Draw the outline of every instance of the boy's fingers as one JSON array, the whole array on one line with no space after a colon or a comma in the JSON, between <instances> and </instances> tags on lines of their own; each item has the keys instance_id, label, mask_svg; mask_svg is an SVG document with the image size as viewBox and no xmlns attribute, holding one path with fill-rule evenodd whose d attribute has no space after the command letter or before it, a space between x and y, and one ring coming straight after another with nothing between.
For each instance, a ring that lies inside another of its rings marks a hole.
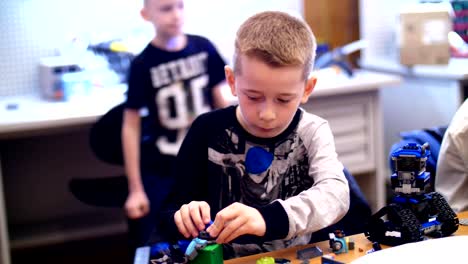
<instances>
[{"instance_id":1,"label":"boy's fingers","mask_svg":"<svg viewBox=\"0 0 468 264\"><path fill-rule=\"evenodd\" d=\"M202 218L203 222L203 230L205 230L205 226L211 222L211 210L209 204L205 202L202 202L200 208Z\"/></svg>"},{"instance_id":2,"label":"boy's fingers","mask_svg":"<svg viewBox=\"0 0 468 264\"><path fill-rule=\"evenodd\" d=\"M188 204L188 208L190 216L193 222L197 229L195 233L191 233L194 237L198 236L198 231L203 230L204 230L205 226L204 222L202 219L202 209L200 205L200 204L192 202Z\"/></svg>"},{"instance_id":3,"label":"boy's fingers","mask_svg":"<svg viewBox=\"0 0 468 264\"><path fill-rule=\"evenodd\" d=\"M190 210L188 205L186 204L185 204L181 206L180 210L182 222L189 233L191 235L194 237L198 236L198 230L195 226L193 222L192 218L190 214Z\"/></svg>"},{"instance_id":4,"label":"boy's fingers","mask_svg":"<svg viewBox=\"0 0 468 264\"><path fill-rule=\"evenodd\" d=\"M218 237L221 231L225 228L226 224L237 216L237 210L231 205L227 207L218 212L213 223L207 230L211 237Z\"/></svg>"},{"instance_id":5,"label":"boy's fingers","mask_svg":"<svg viewBox=\"0 0 468 264\"><path fill-rule=\"evenodd\" d=\"M201 202L197 202L195 201L188 204L190 212L190 214L194 223L198 229L198 231L201 231L206 229L206 225L210 223L211 221L210 208L209 204L203 201Z\"/></svg>"},{"instance_id":6,"label":"boy's fingers","mask_svg":"<svg viewBox=\"0 0 468 264\"><path fill-rule=\"evenodd\" d=\"M131 216L133 219L137 219L141 217L143 215L143 211L137 208L135 208L131 210Z\"/></svg>"},{"instance_id":7,"label":"boy's fingers","mask_svg":"<svg viewBox=\"0 0 468 264\"><path fill-rule=\"evenodd\" d=\"M181 214L180 211L177 211L174 216L174 221L179 231L185 238L189 238L190 236L190 234L186 228L182 220Z\"/></svg>"},{"instance_id":8,"label":"boy's fingers","mask_svg":"<svg viewBox=\"0 0 468 264\"><path fill-rule=\"evenodd\" d=\"M238 217L232 221L229 222L221 232L218 237L216 241L216 242L221 244L223 243L227 243L242 235L246 233L244 229L245 223L246 223L246 219L242 217Z\"/></svg>"},{"instance_id":9,"label":"boy's fingers","mask_svg":"<svg viewBox=\"0 0 468 264\"><path fill-rule=\"evenodd\" d=\"M137 219L142 217L147 214L148 210L148 208L143 205L139 205L141 206L128 206L130 207L126 208L127 214L130 219Z\"/></svg>"},{"instance_id":10,"label":"boy's fingers","mask_svg":"<svg viewBox=\"0 0 468 264\"><path fill-rule=\"evenodd\" d=\"M217 217L216 217L214 222L208 227L206 231L207 231L212 238L217 237L219 233L222 229L222 224L221 226L218 219L217 221Z\"/></svg>"},{"instance_id":11,"label":"boy's fingers","mask_svg":"<svg viewBox=\"0 0 468 264\"><path fill-rule=\"evenodd\" d=\"M140 205L138 209L139 209L139 211L142 215L142 216L146 215L149 211L149 206L147 205Z\"/></svg>"}]
</instances>

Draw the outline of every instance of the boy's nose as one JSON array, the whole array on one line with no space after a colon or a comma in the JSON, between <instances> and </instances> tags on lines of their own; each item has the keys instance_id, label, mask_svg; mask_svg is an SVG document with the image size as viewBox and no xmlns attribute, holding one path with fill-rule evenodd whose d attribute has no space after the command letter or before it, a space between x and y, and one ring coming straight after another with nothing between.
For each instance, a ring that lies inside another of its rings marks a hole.
<instances>
[{"instance_id":1,"label":"boy's nose","mask_svg":"<svg viewBox=\"0 0 468 264\"><path fill-rule=\"evenodd\" d=\"M265 104L262 108L259 115L260 119L264 121L271 121L275 119L276 118L276 114L272 106L268 104Z\"/></svg>"},{"instance_id":2,"label":"boy's nose","mask_svg":"<svg viewBox=\"0 0 468 264\"><path fill-rule=\"evenodd\" d=\"M177 20L181 20L183 17L183 10L179 9L176 8L173 13L173 18L174 16Z\"/></svg>"}]
</instances>

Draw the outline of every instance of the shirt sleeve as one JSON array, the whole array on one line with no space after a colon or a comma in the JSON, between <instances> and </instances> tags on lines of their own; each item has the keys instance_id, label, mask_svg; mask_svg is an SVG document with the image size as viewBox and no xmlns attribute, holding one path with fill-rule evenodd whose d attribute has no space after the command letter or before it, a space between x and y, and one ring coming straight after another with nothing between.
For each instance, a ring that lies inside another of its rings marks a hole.
<instances>
[{"instance_id":1,"label":"shirt sleeve","mask_svg":"<svg viewBox=\"0 0 468 264\"><path fill-rule=\"evenodd\" d=\"M445 197L447 201L456 212L466 209L468 205L468 202L462 193L466 187L468 174L467 175L468 167L468 156L467 149L464 142L468 142L468 133L466 133L463 139L462 134L454 132L449 128L445 134L441 144L440 153L438 159L435 183L436 190Z\"/></svg>"},{"instance_id":2,"label":"shirt sleeve","mask_svg":"<svg viewBox=\"0 0 468 264\"><path fill-rule=\"evenodd\" d=\"M217 50L215 46L208 40L207 39L206 43L209 56L208 57L208 69L210 77L209 86L209 87L213 88L214 87L220 83L225 80L225 76L224 67L226 64L224 60Z\"/></svg>"},{"instance_id":3,"label":"shirt sleeve","mask_svg":"<svg viewBox=\"0 0 468 264\"><path fill-rule=\"evenodd\" d=\"M309 159L309 177L313 178L314 182L313 186L295 196L285 200L279 200L288 215L289 225L289 231L286 239L299 235L314 232L337 222L345 215L349 208L349 186L343 172L343 166L338 159L335 149L334 140L331 130L327 122L325 120L317 126L311 122L306 124L300 123L299 131L308 151Z\"/></svg>"},{"instance_id":4,"label":"shirt sleeve","mask_svg":"<svg viewBox=\"0 0 468 264\"><path fill-rule=\"evenodd\" d=\"M128 75L128 86L127 97L125 105L126 108L139 109L144 106L145 98L145 91L144 87L147 87L149 79L149 71L147 75L143 65L137 57L131 64Z\"/></svg>"}]
</instances>

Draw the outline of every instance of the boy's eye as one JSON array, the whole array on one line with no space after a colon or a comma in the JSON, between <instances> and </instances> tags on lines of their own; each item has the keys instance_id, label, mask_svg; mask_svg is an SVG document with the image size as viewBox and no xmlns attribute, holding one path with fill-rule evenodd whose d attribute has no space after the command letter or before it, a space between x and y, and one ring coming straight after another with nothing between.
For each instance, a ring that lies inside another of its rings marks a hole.
<instances>
[{"instance_id":1,"label":"boy's eye","mask_svg":"<svg viewBox=\"0 0 468 264\"><path fill-rule=\"evenodd\" d=\"M170 12L172 10L172 6L170 5L166 5L164 6L163 6L159 9L163 12Z\"/></svg>"},{"instance_id":2,"label":"boy's eye","mask_svg":"<svg viewBox=\"0 0 468 264\"><path fill-rule=\"evenodd\" d=\"M247 97L249 100L256 101L260 100L262 98L255 96L251 96L247 95Z\"/></svg>"},{"instance_id":3,"label":"boy's eye","mask_svg":"<svg viewBox=\"0 0 468 264\"><path fill-rule=\"evenodd\" d=\"M286 99L278 98L277 101L281 103L288 103L292 100L290 99Z\"/></svg>"}]
</instances>

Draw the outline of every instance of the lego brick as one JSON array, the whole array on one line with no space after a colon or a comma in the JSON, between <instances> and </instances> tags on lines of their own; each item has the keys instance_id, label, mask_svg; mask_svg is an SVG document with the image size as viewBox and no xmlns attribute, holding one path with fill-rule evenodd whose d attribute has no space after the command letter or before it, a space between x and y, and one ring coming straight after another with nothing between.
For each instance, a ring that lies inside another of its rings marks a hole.
<instances>
[{"instance_id":1,"label":"lego brick","mask_svg":"<svg viewBox=\"0 0 468 264\"><path fill-rule=\"evenodd\" d=\"M189 263L196 264L222 264L223 262L223 252L222 245L218 244L211 244L202 249L198 252L198 256L192 261Z\"/></svg>"}]
</instances>

